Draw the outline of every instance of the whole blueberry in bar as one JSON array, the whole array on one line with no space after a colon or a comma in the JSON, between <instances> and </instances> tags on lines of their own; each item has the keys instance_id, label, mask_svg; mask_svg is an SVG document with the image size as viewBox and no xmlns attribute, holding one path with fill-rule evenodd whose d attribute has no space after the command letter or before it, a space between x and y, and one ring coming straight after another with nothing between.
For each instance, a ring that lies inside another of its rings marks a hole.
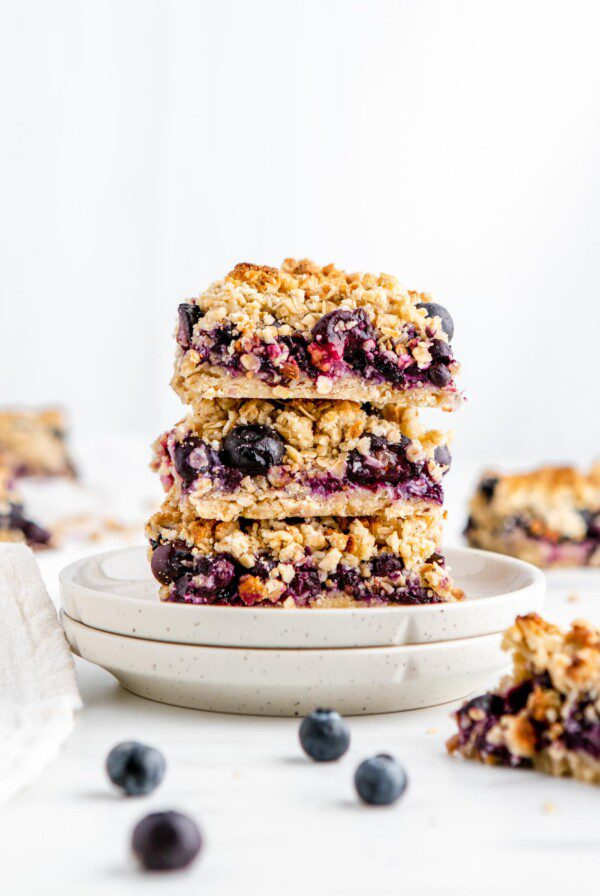
<instances>
[{"instance_id":1,"label":"whole blueberry in bar","mask_svg":"<svg viewBox=\"0 0 600 896\"><path fill-rule=\"evenodd\" d=\"M600 567L600 463L596 463L587 474L570 467L545 467L523 474L503 474L493 471L486 472L481 478L470 503L470 514L465 534L471 546L513 555L542 567L560 567L579 566Z\"/></svg>"},{"instance_id":2,"label":"whole blueberry in bar","mask_svg":"<svg viewBox=\"0 0 600 896\"><path fill-rule=\"evenodd\" d=\"M455 715L458 731L447 743L448 751L491 765L536 769L554 776L571 776L588 783L600 784L600 630L578 620L567 633L534 614L518 618L504 638L503 647L513 655L513 672L497 689L467 701Z\"/></svg>"},{"instance_id":3,"label":"whole blueberry in bar","mask_svg":"<svg viewBox=\"0 0 600 896\"><path fill-rule=\"evenodd\" d=\"M426 295L405 289L396 278L383 274L349 274L330 265L322 268L310 261L287 259L279 268L242 263L196 298L179 305L176 339L178 345L173 387L187 405L211 398L348 399L379 404L398 402L406 406L426 406L453 410L462 400L454 379L459 370L450 343L455 328L449 311Z\"/></svg>"},{"instance_id":4,"label":"whole blueberry in bar","mask_svg":"<svg viewBox=\"0 0 600 896\"><path fill-rule=\"evenodd\" d=\"M67 444L67 423L65 413L59 408L32 409L28 408L0 408L0 462L11 470L17 476L55 477L60 476L72 478L76 475Z\"/></svg>"},{"instance_id":5,"label":"whole blueberry in bar","mask_svg":"<svg viewBox=\"0 0 600 896\"><path fill-rule=\"evenodd\" d=\"M454 585L439 548L443 515L441 509L400 519L337 517L277 520L238 519L229 522L201 519L172 492L147 524L146 531L150 546L152 572L159 583L161 600L181 603L293 608L316 607L386 606L392 604L430 604L459 600L463 595Z\"/></svg>"},{"instance_id":6,"label":"whole blueberry in bar","mask_svg":"<svg viewBox=\"0 0 600 896\"><path fill-rule=\"evenodd\" d=\"M292 402L260 400L219 399L200 401L186 418L155 442L152 468L159 473L166 491L174 489L179 501L189 504L198 517L231 521L241 516L253 519L282 519L292 516L369 516L382 513L390 518L441 506L443 499L442 478L450 467L449 434L422 428L417 410L388 405L381 409L352 401L300 400Z\"/></svg>"},{"instance_id":7,"label":"whole blueberry in bar","mask_svg":"<svg viewBox=\"0 0 600 896\"><path fill-rule=\"evenodd\" d=\"M50 544L51 536L48 531L31 520L25 515L24 508L15 486L13 472L0 464L0 542L22 542L35 549L45 548Z\"/></svg>"}]
</instances>

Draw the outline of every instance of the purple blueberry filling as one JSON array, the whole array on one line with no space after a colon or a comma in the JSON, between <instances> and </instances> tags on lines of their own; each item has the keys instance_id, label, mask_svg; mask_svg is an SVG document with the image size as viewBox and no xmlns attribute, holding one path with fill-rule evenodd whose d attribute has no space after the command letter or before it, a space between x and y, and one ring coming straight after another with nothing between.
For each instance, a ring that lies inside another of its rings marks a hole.
<instances>
[{"instance_id":1,"label":"purple blueberry filling","mask_svg":"<svg viewBox=\"0 0 600 896\"><path fill-rule=\"evenodd\" d=\"M195 305L186 303L179 305L178 311L178 321L177 340L180 345L186 349L190 348L192 344L193 328L203 315L199 307Z\"/></svg>"},{"instance_id":2,"label":"purple blueberry filling","mask_svg":"<svg viewBox=\"0 0 600 896\"><path fill-rule=\"evenodd\" d=\"M42 547L49 543L51 536L48 531L23 516L23 508L22 504L10 503L8 512L4 513L0 513L0 531L6 530L18 531L22 533L27 543L33 547Z\"/></svg>"},{"instance_id":3,"label":"purple blueberry filling","mask_svg":"<svg viewBox=\"0 0 600 896\"><path fill-rule=\"evenodd\" d=\"M176 442L170 450L170 456L174 467L181 479L185 488L190 488L198 476L209 476L216 481L219 487L226 492L235 491L239 486L244 474L238 469L229 465L223 456L223 452L217 452L201 439L195 436L189 436L180 442Z\"/></svg>"},{"instance_id":4,"label":"purple blueberry filling","mask_svg":"<svg viewBox=\"0 0 600 896\"><path fill-rule=\"evenodd\" d=\"M483 760L487 759L493 763L514 768L521 767L531 767L531 760L514 754L504 745L491 742L487 737L490 731L508 711L504 700L499 694L487 693L472 700L463 705L456 715L459 732L458 737L459 748L469 745Z\"/></svg>"},{"instance_id":5,"label":"purple blueberry filling","mask_svg":"<svg viewBox=\"0 0 600 896\"><path fill-rule=\"evenodd\" d=\"M195 349L204 363L225 367L234 374L247 375L247 370L241 363L242 355L253 354L261 366L254 374L269 384L291 383L303 375L315 381L320 374L337 379L349 374L358 375L374 384L388 382L400 390L433 385L441 389L452 383L452 374L448 368L454 359L449 342L434 338L430 345L431 363L424 369L419 368L412 353L419 343L414 326L407 324L405 334L408 342L400 347L401 354L378 347L378 335L364 309L338 309L328 313L316 323L309 335L281 336L269 344L243 337L231 323L208 331L193 332L194 326L203 314L195 305L181 305L179 311L178 343L184 350ZM450 315L440 307L427 302L424 306L440 317L446 333L452 330Z\"/></svg>"},{"instance_id":6,"label":"purple blueberry filling","mask_svg":"<svg viewBox=\"0 0 600 896\"><path fill-rule=\"evenodd\" d=\"M198 477L207 476L214 480L218 488L230 493L236 490L245 475L264 475L274 468L282 465L286 448L278 434L268 426L253 424L235 427L227 434L220 451L216 451L197 436L188 436L179 442L168 440L166 450L184 488L190 489ZM322 474L306 476L301 479L315 495L327 497L348 488L364 488L374 491L382 487L390 487L396 500L416 499L443 504L443 491L441 485L432 478L425 463L408 461L405 450L410 443L403 435L400 443L392 444L382 437L371 436L370 452L365 456L355 449L348 455L345 476L339 478L328 472ZM449 465L449 451L440 459Z\"/></svg>"},{"instance_id":7,"label":"purple blueberry filling","mask_svg":"<svg viewBox=\"0 0 600 896\"><path fill-rule=\"evenodd\" d=\"M511 753L506 746L493 743L488 738L488 734L504 715L516 715L526 708L530 696L535 689L547 690L553 687L548 673L544 673L510 688L505 694L487 693L464 704L456 714L459 748L468 746L483 758L489 757L493 761L501 765L531 767L531 760ZM563 724L563 730L556 742L563 743L568 750L586 753L595 759L600 759L600 722L592 699L583 699L573 707ZM551 723L529 716L528 721L534 731L536 752L546 748L553 742L550 733Z\"/></svg>"},{"instance_id":8,"label":"purple blueberry filling","mask_svg":"<svg viewBox=\"0 0 600 896\"><path fill-rule=\"evenodd\" d=\"M276 563L275 559L265 555L259 556L251 569L244 568L231 556L223 554L197 556L182 542L165 543L154 542L151 564L153 574L160 583L169 587L169 601L202 604L250 605L263 599L258 592L242 587L251 577L266 580ZM342 564L325 580L309 555L296 569L295 575L278 599L279 604L291 597L298 607L307 606L324 594L345 594L369 606L392 603L403 604L427 604L440 602L440 597L422 586L419 578L416 574L405 571L401 559L389 553L382 553L371 561L371 577L364 578L358 569Z\"/></svg>"},{"instance_id":9,"label":"purple blueberry filling","mask_svg":"<svg viewBox=\"0 0 600 896\"><path fill-rule=\"evenodd\" d=\"M574 707L564 724L565 731L564 738L566 747L571 750L576 750L587 753L595 759L600 761L600 723L592 700L587 700L579 703Z\"/></svg>"}]
</instances>

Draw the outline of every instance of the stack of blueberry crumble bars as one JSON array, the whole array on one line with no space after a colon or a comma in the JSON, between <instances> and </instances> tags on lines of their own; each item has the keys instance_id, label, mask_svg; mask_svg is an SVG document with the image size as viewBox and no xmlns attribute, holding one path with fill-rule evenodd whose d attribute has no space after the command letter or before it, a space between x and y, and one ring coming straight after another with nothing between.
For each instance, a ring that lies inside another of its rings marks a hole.
<instances>
[{"instance_id":1,"label":"stack of blueberry crumble bars","mask_svg":"<svg viewBox=\"0 0 600 896\"><path fill-rule=\"evenodd\" d=\"M451 463L448 434L422 426L417 409L422 406L453 410L462 400L454 380L459 368L451 350L453 323L447 311L424 294L408 292L390 275L353 274L303 261L287 260L280 269L241 263L197 298L180 305L176 332L177 350L173 388L188 407L186 416L154 443L152 464L166 491L165 501L147 524L152 569L163 600L199 604L215 603L240 606L335 607L436 603L461 599L440 550L444 514L442 480Z\"/></svg>"}]
</instances>

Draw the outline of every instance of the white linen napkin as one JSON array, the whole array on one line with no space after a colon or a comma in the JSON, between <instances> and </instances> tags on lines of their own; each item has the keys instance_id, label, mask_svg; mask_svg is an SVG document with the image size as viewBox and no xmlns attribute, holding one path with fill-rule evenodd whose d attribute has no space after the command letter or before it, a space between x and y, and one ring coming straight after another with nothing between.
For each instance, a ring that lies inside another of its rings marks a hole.
<instances>
[{"instance_id":1,"label":"white linen napkin","mask_svg":"<svg viewBox=\"0 0 600 896\"><path fill-rule=\"evenodd\" d=\"M55 610L43 582L37 563L31 550L21 544L0 544L0 802L7 799L32 780L57 753L60 746L72 729L75 711L81 704L75 676L73 660Z\"/></svg>"}]
</instances>

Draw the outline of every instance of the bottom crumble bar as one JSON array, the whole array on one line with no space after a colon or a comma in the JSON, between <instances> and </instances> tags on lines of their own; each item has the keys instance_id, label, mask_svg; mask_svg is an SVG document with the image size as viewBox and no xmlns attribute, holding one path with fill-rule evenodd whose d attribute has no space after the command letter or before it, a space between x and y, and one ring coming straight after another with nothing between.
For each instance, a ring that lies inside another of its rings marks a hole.
<instances>
[{"instance_id":1,"label":"bottom crumble bar","mask_svg":"<svg viewBox=\"0 0 600 896\"><path fill-rule=\"evenodd\" d=\"M151 547L151 563L154 576L161 584L160 595L162 600L200 604L250 605L294 607L340 607L439 603L459 599L463 595L453 584L442 555L438 552L442 517L440 512L387 521L370 518L318 518L305 520L257 521L240 519L233 522L208 521L191 516L167 499L145 528Z\"/></svg>"},{"instance_id":2,"label":"bottom crumble bar","mask_svg":"<svg viewBox=\"0 0 600 896\"><path fill-rule=\"evenodd\" d=\"M600 631L581 621L574 622L570 631L565 632L534 614L519 618L505 636L502 647L513 652L513 674L502 681L498 689L468 701L455 715L459 732L448 741L448 751L488 764L537 769L555 776L571 776L588 783L600 784Z\"/></svg>"}]
</instances>

